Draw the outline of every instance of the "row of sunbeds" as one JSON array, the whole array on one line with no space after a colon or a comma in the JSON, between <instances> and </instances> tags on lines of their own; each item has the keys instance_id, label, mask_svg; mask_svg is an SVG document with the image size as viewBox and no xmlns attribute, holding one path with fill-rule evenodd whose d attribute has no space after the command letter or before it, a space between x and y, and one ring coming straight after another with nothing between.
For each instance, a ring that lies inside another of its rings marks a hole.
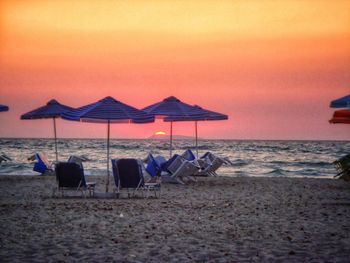
<instances>
[{"instance_id":1,"label":"row of sunbeds","mask_svg":"<svg viewBox=\"0 0 350 263\"><path fill-rule=\"evenodd\" d=\"M228 162L222 158L217 156L210 152L208 152L201 157L200 158L196 158L192 151L188 149L181 155L176 154L167 161L163 156L154 156L151 154L149 154L145 161L147 162L146 170L150 176L154 177L157 176L161 176L164 181L170 182L174 182L184 184L186 180L196 181L195 176L215 176L217 175L216 171L225 163Z\"/></svg>"},{"instance_id":2,"label":"row of sunbeds","mask_svg":"<svg viewBox=\"0 0 350 263\"><path fill-rule=\"evenodd\" d=\"M197 160L191 150L187 150L183 155L175 155L168 160L161 156L155 157L150 153L144 161L130 158L124 159L112 159L112 168L115 186L115 193L118 198L124 189L129 197L137 192L141 192L142 196L146 191L146 196L153 192L155 197L160 196L161 182L170 182L184 184L188 181L196 181L195 176L207 176L216 175L216 171L225 161L209 152ZM60 162L55 165L55 172L58 185L58 190L63 195L66 190L71 190L80 191L84 197L87 191L91 197L95 194L95 183L85 181L84 171L81 158L73 156L66 162ZM38 156L39 160L44 160L39 153ZM33 167L38 167L38 164Z\"/></svg>"}]
</instances>

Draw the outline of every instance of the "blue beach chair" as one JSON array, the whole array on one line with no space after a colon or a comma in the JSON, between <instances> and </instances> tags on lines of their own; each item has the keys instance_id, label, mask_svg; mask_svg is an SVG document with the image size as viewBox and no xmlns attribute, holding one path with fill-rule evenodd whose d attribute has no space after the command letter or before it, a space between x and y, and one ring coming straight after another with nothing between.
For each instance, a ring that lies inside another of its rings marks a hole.
<instances>
[{"instance_id":1,"label":"blue beach chair","mask_svg":"<svg viewBox=\"0 0 350 263\"><path fill-rule=\"evenodd\" d=\"M42 175L53 175L53 172L52 165L47 159L46 155L42 153L36 153L34 156L34 157L36 161L34 164L33 171L40 173Z\"/></svg>"},{"instance_id":2,"label":"blue beach chair","mask_svg":"<svg viewBox=\"0 0 350 263\"><path fill-rule=\"evenodd\" d=\"M193 161L197 159L196 158L194 154L191 149L187 149L181 156L185 159L189 161Z\"/></svg>"}]
</instances>

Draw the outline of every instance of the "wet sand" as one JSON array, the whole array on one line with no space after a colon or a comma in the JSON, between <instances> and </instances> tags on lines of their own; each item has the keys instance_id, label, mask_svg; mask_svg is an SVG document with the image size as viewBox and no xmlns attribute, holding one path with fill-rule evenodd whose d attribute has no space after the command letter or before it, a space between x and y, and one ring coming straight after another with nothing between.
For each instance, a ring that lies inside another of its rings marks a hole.
<instances>
[{"instance_id":1,"label":"wet sand","mask_svg":"<svg viewBox=\"0 0 350 263\"><path fill-rule=\"evenodd\" d=\"M56 184L54 177L25 176L0 176L0 262L73 262L77 261L94 262L252 262L349 262L350 248L350 184L341 180L290 178L226 178L222 177L210 178L199 178L197 182L186 185L162 184L162 197L158 199L125 198L119 199L103 199L74 197L52 198L52 189ZM105 178L90 177L87 179L98 182L98 191L103 191Z\"/></svg>"}]
</instances>

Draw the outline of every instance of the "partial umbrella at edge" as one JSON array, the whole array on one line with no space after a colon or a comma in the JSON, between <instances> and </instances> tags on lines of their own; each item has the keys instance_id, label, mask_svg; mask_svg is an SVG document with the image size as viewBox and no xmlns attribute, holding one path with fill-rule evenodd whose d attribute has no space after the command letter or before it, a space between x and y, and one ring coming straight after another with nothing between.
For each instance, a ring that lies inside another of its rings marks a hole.
<instances>
[{"instance_id":1,"label":"partial umbrella at edge","mask_svg":"<svg viewBox=\"0 0 350 263\"><path fill-rule=\"evenodd\" d=\"M116 100L111 97L106 97L98 101L65 113L61 117L66 120L77 121L95 123L108 123L107 130L107 175L106 192L108 192L109 182L109 152L110 130L110 123L136 123L140 124L145 123L149 123L154 121L154 117L144 112L133 107Z\"/></svg>"},{"instance_id":2,"label":"partial umbrella at edge","mask_svg":"<svg viewBox=\"0 0 350 263\"><path fill-rule=\"evenodd\" d=\"M332 108L343 108L350 107L350 94L348 95L347 95L338 99L331 101L330 106Z\"/></svg>"},{"instance_id":3,"label":"partial umbrella at edge","mask_svg":"<svg viewBox=\"0 0 350 263\"><path fill-rule=\"evenodd\" d=\"M178 118L186 118L186 120L196 120L196 118L203 117L204 113L196 107L183 102L173 96L170 96L159 102L146 107L142 109L146 112L156 117L164 120L169 117ZM173 121L169 120L170 124L170 158L172 155L172 129Z\"/></svg>"},{"instance_id":4,"label":"partial umbrella at edge","mask_svg":"<svg viewBox=\"0 0 350 263\"><path fill-rule=\"evenodd\" d=\"M196 151L197 157L198 159L198 121L205 121L222 120L226 120L228 119L228 115L208 110L196 105L193 106L202 112L202 116L194 117L195 118L177 117L168 117L164 119L165 122L182 121L195 121L195 129L196 147Z\"/></svg>"},{"instance_id":5,"label":"partial umbrella at edge","mask_svg":"<svg viewBox=\"0 0 350 263\"><path fill-rule=\"evenodd\" d=\"M342 110L338 110L334 112L333 117L329 122L335 124L350 124L350 109L346 109Z\"/></svg>"},{"instance_id":6,"label":"partial umbrella at edge","mask_svg":"<svg viewBox=\"0 0 350 263\"><path fill-rule=\"evenodd\" d=\"M8 111L9 109L9 107L5 105L0 104L0 112Z\"/></svg>"},{"instance_id":7,"label":"partial umbrella at edge","mask_svg":"<svg viewBox=\"0 0 350 263\"><path fill-rule=\"evenodd\" d=\"M21 114L21 119L24 120L38 119L51 118L53 119L54 132L55 148L56 161L58 161L57 143L56 122L56 118L60 117L63 113L73 109L74 108L59 103L56 99L52 99L44 106L38 108L22 115Z\"/></svg>"}]
</instances>

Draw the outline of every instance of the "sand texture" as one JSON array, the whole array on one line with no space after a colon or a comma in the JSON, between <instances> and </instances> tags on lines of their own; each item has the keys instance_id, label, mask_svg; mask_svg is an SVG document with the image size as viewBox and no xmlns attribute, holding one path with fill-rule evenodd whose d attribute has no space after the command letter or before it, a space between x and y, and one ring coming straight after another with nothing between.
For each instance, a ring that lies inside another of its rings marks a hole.
<instances>
[{"instance_id":1,"label":"sand texture","mask_svg":"<svg viewBox=\"0 0 350 263\"><path fill-rule=\"evenodd\" d=\"M0 262L7 262L350 262L350 184L341 180L284 178L199 178L197 182L186 185L162 184L162 195L161 199L103 199L74 197L52 198L52 189L56 183L54 177L2 176L0 180ZM88 177L98 183L98 191L104 191L104 178Z\"/></svg>"}]
</instances>

